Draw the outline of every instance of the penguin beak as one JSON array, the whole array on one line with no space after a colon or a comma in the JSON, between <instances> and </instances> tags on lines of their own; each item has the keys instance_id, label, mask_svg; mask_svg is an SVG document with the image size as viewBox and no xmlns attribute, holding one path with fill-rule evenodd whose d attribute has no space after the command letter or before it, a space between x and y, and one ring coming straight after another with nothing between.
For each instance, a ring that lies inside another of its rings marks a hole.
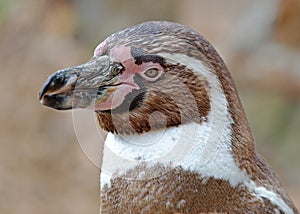
<instances>
[{"instance_id":1,"label":"penguin beak","mask_svg":"<svg viewBox=\"0 0 300 214\"><path fill-rule=\"evenodd\" d=\"M60 70L51 75L44 84L39 94L40 102L44 105L59 110L65 110L77 108L91 108L96 100L103 99L103 97L107 97L107 95L117 83L117 79L118 73L110 61L108 56L99 56L94 58L85 64Z\"/></svg>"}]
</instances>

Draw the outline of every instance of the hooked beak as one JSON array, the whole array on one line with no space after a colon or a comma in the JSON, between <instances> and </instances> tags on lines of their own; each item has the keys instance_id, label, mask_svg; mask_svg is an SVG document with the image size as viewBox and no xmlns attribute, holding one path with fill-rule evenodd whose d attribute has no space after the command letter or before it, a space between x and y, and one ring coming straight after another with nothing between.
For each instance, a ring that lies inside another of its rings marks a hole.
<instances>
[{"instance_id":1,"label":"hooked beak","mask_svg":"<svg viewBox=\"0 0 300 214\"><path fill-rule=\"evenodd\" d=\"M116 71L111 64L108 56L101 56L99 57L95 57L90 61L85 64L60 70L53 74L48 78L39 94L40 102L44 105L59 110L66 110L74 108L88 108L93 106L95 101L105 100L114 87L117 83L118 72L111 72Z\"/></svg>"}]
</instances>

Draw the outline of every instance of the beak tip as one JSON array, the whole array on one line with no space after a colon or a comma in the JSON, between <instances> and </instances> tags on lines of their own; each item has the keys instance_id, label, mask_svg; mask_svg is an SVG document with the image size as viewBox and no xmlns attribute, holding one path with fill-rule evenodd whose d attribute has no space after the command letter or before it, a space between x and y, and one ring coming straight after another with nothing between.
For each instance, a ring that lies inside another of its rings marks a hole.
<instances>
[{"instance_id":1,"label":"beak tip","mask_svg":"<svg viewBox=\"0 0 300 214\"><path fill-rule=\"evenodd\" d=\"M39 92L38 95L40 101L42 101L42 99L44 94L44 90L43 90Z\"/></svg>"},{"instance_id":2,"label":"beak tip","mask_svg":"<svg viewBox=\"0 0 300 214\"><path fill-rule=\"evenodd\" d=\"M41 99L39 100L42 105L44 105L44 101L45 100Z\"/></svg>"},{"instance_id":3,"label":"beak tip","mask_svg":"<svg viewBox=\"0 0 300 214\"><path fill-rule=\"evenodd\" d=\"M59 71L50 76L44 84L40 92L39 93L39 99L42 100L45 95L49 92L51 92L57 90L62 87L63 87L65 79L65 78L58 74L62 73Z\"/></svg>"},{"instance_id":4,"label":"beak tip","mask_svg":"<svg viewBox=\"0 0 300 214\"><path fill-rule=\"evenodd\" d=\"M47 81L43 86L41 90L38 94L39 98L39 100L42 100L45 95L49 90L49 81Z\"/></svg>"}]
</instances>

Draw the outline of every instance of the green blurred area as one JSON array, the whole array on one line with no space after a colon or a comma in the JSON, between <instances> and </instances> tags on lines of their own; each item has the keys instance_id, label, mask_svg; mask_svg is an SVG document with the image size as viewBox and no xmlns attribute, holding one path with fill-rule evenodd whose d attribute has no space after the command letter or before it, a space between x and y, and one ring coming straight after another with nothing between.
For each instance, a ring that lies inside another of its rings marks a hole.
<instances>
[{"instance_id":1,"label":"green blurred area","mask_svg":"<svg viewBox=\"0 0 300 214\"><path fill-rule=\"evenodd\" d=\"M205 36L216 48L229 66L237 86L253 132L255 137L258 151L266 158L281 180L298 208L300 207L300 72L300 26L300 4L299 0L266 1L252 0L204 0L128 1L114 0L110 1L76 0L0 0L0 61L1 71L0 86L1 94L0 137L1 141L0 158L0 213L98 213L99 201L98 196L99 170L91 164L82 152L73 129L71 112L58 112L41 106L38 100L38 93L45 79L58 69L82 63L88 60L97 44L113 32L147 20L168 20L182 23L193 28Z\"/></svg>"},{"instance_id":2,"label":"green blurred area","mask_svg":"<svg viewBox=\"0 0 300 214\"><path fill-rule=\"evenodd\" d=\"M2 22L8 14L11 8L12 7L20 1L21 0L0 0L0 18Z\"/></svg>"}]
</instances>

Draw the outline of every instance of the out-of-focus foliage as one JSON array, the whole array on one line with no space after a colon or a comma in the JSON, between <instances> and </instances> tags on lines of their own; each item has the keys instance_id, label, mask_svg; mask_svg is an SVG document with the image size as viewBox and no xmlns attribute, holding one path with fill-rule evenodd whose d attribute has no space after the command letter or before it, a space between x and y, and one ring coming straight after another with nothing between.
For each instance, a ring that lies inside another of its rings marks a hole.
<instances>
[{"instance_id":1,"label":"out-of-focus foliage","mask_svg":"<svg viewBox=\"0 0 300 214\"><path fill-rule=\"evenodd\" d=\"M38 91L47 77L58 69L82 63L90 58L94 47L109 34L129 26L148 20L168 20L180 22L190 26L204 35L219 51L231 70L237 85L256 140L258 149L278 173L289 193L299 208L300 204L300 171L299 167L300 135L300 26L300 0L224 0L171 0L163 1L133 0L129 1L115 0L110 1L78 0L0 0L0 67L1 71L0 86L1 96L0 113L0 213L8 214L13 213L97 213L99 204L98 169L93 166L82 153L73 130L71 112L58 112L41 106L38 100Z\"/></svg>"},{"instance_id":2,"label":"out-of-focus foliage","mask_svg":"<svg viewBox=\"0 0 300 214\"><path fill-rule=\"evenodd\" d=\"M7 12L10 8L11 7L15 4L16 4L18 0L0 0L0 25L1 23L5 18L7 14Z\"/></svg>"},{"instance_id":3,"label":"out-of-focus foliage","mask_svg":"<svg viewBox=\"0 0 300 214\"><path fill-rule=\"evenodd\" d=\"M284 1L281 1L280 4L278 12L277 21L275 29L275 38L289 46L290 48L299 49L300 47L300 12L299 14L300 9L300 5L299 0L288 0Z\"/></svg>"}]
</instances>

